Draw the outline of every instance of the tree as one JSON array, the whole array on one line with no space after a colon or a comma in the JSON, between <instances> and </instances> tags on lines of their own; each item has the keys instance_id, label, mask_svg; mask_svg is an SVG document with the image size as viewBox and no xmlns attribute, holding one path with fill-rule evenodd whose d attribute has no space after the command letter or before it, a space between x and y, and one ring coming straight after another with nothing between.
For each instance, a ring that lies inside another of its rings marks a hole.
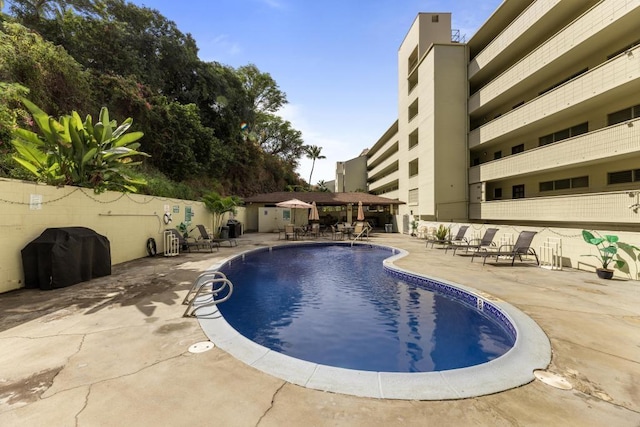
<instances>
[{"instance_id":1,"label":"tree","mask_svg":"<svg viewBox=\"0 0 640 427\"><path fill-rule=\"evenodd\" d=\"M304 152L304 143L301 132L293 128L290 122L284 120L278 116L269 114L263 116L263 121L259 124L257 124L254 132L256 141L265 153L276 156L283 160L295 168L298 164L298 160Z\"/></svg>"},{"instance_id":2,"label":"tree","mask_svg":"<svg viewBox=\"0 0 640 427\"><path fill-rule=\"evenodd\" d=\"M279 89L278 85L269 73L263 73L253 64L249 64L238 68L237 73L248 96L252 104L254 112L258 114L267 113L274 113L287 103L286 94Z\"/></svg>"},{"instance_id":3,"label":"tree","mask_svg":"<svg viewBox=\"0 0 640 427\"><path fill-rule=\"evenodd\" d=\"M83 123L76 111L64 116L57 121L26 99L21 100L30 112L40 132L39 135L29 130L20 128L15 130L12 144L18 153L13 158L23 167L36 176L38 180L51 185L75 185L92 188L98 193L108 190L136 192L138 186L146 184L145 180L136 180L129 177L126 172L127 168L139 164L132 159L148 154L136 150L140 144L136 142L144 135L140 132L127 133L133 120L128 118L118 127L116 121L110 119L107 108L101 108L98 122L94 124L89 114Z\"/></svg>"},{"instance_id":4,"label":"tree","mask_svg":"<svg viewBox=\"0 0 640 427\"><path fill-rule=\"evenodd\" d=\"M311 179L315 165L315 161L318 159L325 159L326 157L327 156L321 155L321 152L322 148L314 145L309 145L311 146L306 146L305 150L306 152L306 157L313 160L310 175L309 181L309 185L311 185Z\"/></svg>"},{"instance_id":5,"label":"tree","mask_svg":"<svg viewBox=\"0 0 640 427\"><path fill-rule=\"evenodd\" d=\"M222 197L218 192L210 192L204 196L202 200L206 207L213 215L213 226L214 234L219 235L219 230L222 224L224 216L227 212L236 213L236 207L240 204L241 200L235 196Z\"/></svg>"}]
</instances>

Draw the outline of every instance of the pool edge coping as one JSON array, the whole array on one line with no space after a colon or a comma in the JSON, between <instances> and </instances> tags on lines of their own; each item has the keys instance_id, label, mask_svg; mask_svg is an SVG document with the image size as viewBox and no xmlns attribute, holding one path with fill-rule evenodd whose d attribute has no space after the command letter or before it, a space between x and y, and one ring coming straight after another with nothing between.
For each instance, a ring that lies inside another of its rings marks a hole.
<instances>
[{"instance_id":1,"label":"pool edge coping","mask_svg":"<svg viewBox=\"0 0 640 427\"><path fill-rule=\"evenodd\" d=\"M244 363L268 374L294 384L313 389L363 397L408 400L446 400L468 398L497 393L525 385L535 379L534 370L547 368L551 360L551 347L549 339L537 323L523 312L505 301L470 287L432 276L418 273L398 267L394 262L410 253L395 247L366 243L368 245L393 251L392 255L382 262L386 269L437 282L459 289L500 309L516 329L516 341L513 347L501 357L479 365L443 371L415 373L377 372L345 369L305 361L282 354L262 346L243 336L232 327L214 306L209 313L198 315L199 323L206 336L217 346ZM301 245L297 243L292 245L280 245L248 250L227 258L211 266L208 270L217 270L225 264L252 252ZM303 245L318 245L312 241Z\"/></svg>"}]
</instances>

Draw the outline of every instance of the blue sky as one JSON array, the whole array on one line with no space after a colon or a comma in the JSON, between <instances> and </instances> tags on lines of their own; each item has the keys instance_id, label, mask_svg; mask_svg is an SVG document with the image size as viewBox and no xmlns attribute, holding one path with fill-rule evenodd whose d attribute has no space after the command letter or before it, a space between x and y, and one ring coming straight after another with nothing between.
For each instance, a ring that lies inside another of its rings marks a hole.
<instances>
[{"instance_id":1,"label":"blue sky","mask_svg":"<svg viewBox=\"0 0 640 427\"><path fill-rule=\"evenodd\" d=\"M132 3L155 9L178 25L182 32L192 34L198 45L200 58L205 61L215 61L235 67L253 63L263 72L269 73L287 95L289 103L279 114L301 131L306 144L320 146L327 159L317 160L311 183L334 180L336 162L355 158L365 148L371 147L397 117L397 50L418 12L452 12L452 27L469 38L503 0L187 0L136 0ZM309 179L311 161L304 158L298 171L305 180Z\"/></svg>"}]
</instances>

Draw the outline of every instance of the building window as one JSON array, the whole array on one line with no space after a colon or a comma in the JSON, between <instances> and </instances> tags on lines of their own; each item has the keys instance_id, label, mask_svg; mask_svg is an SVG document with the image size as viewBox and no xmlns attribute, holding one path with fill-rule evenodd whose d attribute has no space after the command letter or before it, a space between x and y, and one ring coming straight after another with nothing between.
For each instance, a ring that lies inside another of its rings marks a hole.
<instances>
[{"instance_id":1,"label":"building window","mask_svg":"<svg viewBox=\"0 0 640 427\"><path fill-rule=\"evenodd\" d=\"M413 69L417 66L418 62L418 46L416 46L413 51L409 56L408 61L408 73L410 74Z\"/></svg>"},{"instance_id":2,"label":"building window","mask_svg":"<svg viewBox=\"0 0 640 427\"><path fill-rule=\"evenodd\" d=\"M607 173L607 181L609 185L624 183L636 182L640 181L640 169L634 170L629 170Z\"/></svg>"},{"instance_id":3,"label":"building window","mask_svg":"<svg viewBox=\"0 0 640 427\"><path fill-rule=\"evenodd\" d=\"M409 190L408 199L408 203L412 205L418 204L419 202L419 192L417 188L413 189L411 189Z\"/></svg>"},{"instance_id":4,"label":"building window","mask_svg":"<svg viewBox=\"0 0 640 427\"><path fill-rule=\"evenodd\" d=\"M494 188L494 199L502 199L502 188Z\"/></svg>"},{"instance_id":5,"label":"building window","mask_svg":"<svg viewBox=\"0 0 640 427\"><path fill-rule=\"evenodd\" d=\"M588 132L588 122L585 122L578 125L558 131L556 132L539 138L539 146L542 146L580 135Z\"/></svg>"},{"instance_id":6,"label":"building window","mask_svg":"<svg viewBox=\"0 0 640 427\"><path fill-rule=\"evenodd\" d=\"M512 198L515 199L524 198L525 196L525 188L524 184L520 184L522 185L518 185L512 186Z\"/></svg>"},{"instance_id":7,"label":"building window","mask_svg":"<svg viewBox=\"0 0 640 427\"><path fill-rule=\"evenodd\" d=\"M635 106L631 107L612 113L607 116L608 120L608 124L609 126L624 122L625 121L640 117L640 104Z\"/></svg>"},{"instance_id":8,"label":"building window","mask_svg":"<svg viewBox=\"0 0 640 427\"><path fill-rule=\"evenodd\" d=\"M439 15L432 15L431 18L432 23L438 23L439 21Z\"/></svg>"},{"instance_id":9,"label":"building window","mask_svg":"<svg viewBox=\"0 0 640 427\"><path fill-rule=\"evenodd\" d=\"M414 72L409 76L408 81L408 94L410 94L418 84L419 82L419 74L418 72Z\"/></svg>"},{"instance_id":10,"label":"building window","mask_svg":"<svg viewBox=\"0 0 640 427\"><path fill-rule=\"evenodd\" d=\"M419 171L419 166L418 159L415 159L409 163L409 177L412 177L418 175Z\"/></svg>"},{"instance_id":11,"label":"building window","mask_svg":"<svg viewBox=\"0 0 640 427\"><path fill-rule=\"evenodd\" d=\"M411 121L414 117L418 115L419 110L418 109L418 99L416 99L408 108L408 115L409 119L407 120Z\"/></svg>"},{"instance_id":12,"label":"building window","mask_svg":"<svg viewBox=\"0 0 640 427\"><path fill-rule=\"evenodd\" d=\"M472 166L478 166L480 163L480 159L476 157L472 159Z\"/></svg>"},{"instance_id":13,"label":"building window","mask_svg":"<svg viewBox=\"0 0 640 427\"><path fill-rule=\"evenodd\" d=\"M502 158L502 151L498 151L494 152L494 160L496 160Z\"/></svg>"},{"instance_id":14,"label":"building window","mask_svg":"<svg viewBox=\"0 0 640 427\"><path fill-rule=\"evenodd\" d=\"M571 178L571 188L584 188L589 187L589 177L587 176L583 176L581 177Z\"/></svg>"},{"instance_id":15,"label":"building window","mask_svg":"<svg viewBox=\"0 0 640 427\"><path fill-rule=\"evenodd\" d=\"M511 154L515 154L520 153L524 151L524 144L518 144L520 145L513 146L511 150Z\"/></svg>"},{"instance_id":16,"label":"building window","mask_svg":"<svg viewBox=\"0 0 640 427\"><path fill-rule=\"evenodd\" d=\"M419 141L419 131L420 130L416 129L409 135L408 148L411 149L416 146L418 145Z\"/></svg>"},{"instance_id":17,"label":"building window","mask_svg":"<svg viewBox=\"0 0 640 427\"><path fill-rule=\"evenodd\" d=\"M580 176L582 177L577 177L557 180L553 181L539 182L539 191L542 192L557 190L571 189L576 188L584 188L589 186L589 176Z\"/></svg>"}]
</instances>

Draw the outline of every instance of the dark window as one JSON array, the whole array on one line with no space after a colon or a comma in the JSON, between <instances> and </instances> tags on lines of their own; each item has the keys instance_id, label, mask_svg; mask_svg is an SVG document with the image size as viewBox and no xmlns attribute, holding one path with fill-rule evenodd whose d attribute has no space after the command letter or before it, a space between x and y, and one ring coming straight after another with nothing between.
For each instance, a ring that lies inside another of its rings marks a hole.
<instances>
[{"instance_id":1,"label":"dark window","mask_svg":"<svg viewBox=\"0 0 640 427\"><path fill-rule=\"evenodd\" d=\"M608 185L615 184L633 182L633 175L632 170L626 170L628 171L623 171L608 173Z\"/></svg>"},{"instance_id":2,"label":"dark window","mask_svg":"<svg viewBox=\"0 0 640 427\"><path fill-rule=\"evenodd\" d=\"M502 188L495 188L494 191L494 199L501 199L502 197Z\"/></svg>"},{"instance_id":3,"label":"dark window","mask_svg":"<svg viewBox=\"0 0 640 427\"><path fill-rule=\"evenodd\" d=\"M438 23L439 21L439 15L432 15L432 23Z\"/></svg>"},{"instance_id":4,"label":"dark window","mask_svg":"<svg viewBox=\"0 0 640 427\"><path fill-rule=\"evenodd\" d=\"M539 146L543 146L548 144L562 140L582 134L587 133L588 131L588 122L585 122L578 125L558 131L552 134L546 135L539 138Z\"/></svg>"},{"instance_id":5,"label":"dark window","mask_svg":"<svg viewBox=\"0 0 640 427\"><path fill-rule=\"evenodd\" d=\"M542 146L553 143L554 141L553 133L549 135L544 136L540 138L539 139L539 145Z\"/></svg>"},{"instance_id":6,"label":"dark window","mask_svg":"<svg viewBox=\"0 0 640 427\"><path fill-rule=\"evenodd\" d=\"M616 124L635 118L640 117L640 104L635 106L631 107L612 113L608 115L608 125L612 125Z\"/></svg>"},{"instance_id":7,"label":"dark window","mask_svg":"<svg viewBox=\"0 0 640 427\"><path fill-rule=\"evenodd\" d=\"M472 166L476 166L480 164L480 159L478 158L473 158L472 161Z\"/></svg>"},{"instance_id":8,"label":"dark window","mask_svg":"<svg viewBox=\"0 0 640 427\"><path fill-rule=\"evenodd\" d=\"M496 160L502 158L502 151L498 151L494 152L494 160Z\"/></svg>"},{"instance_id":9,"label":"dark window","mask_svg":"<svg viewBox=\"0 0 640 427\"><path fill-rule=\"evenodd\" d=\"M513 146L511 150L512 155L513 154L516 154L524 151L524 144L518 144L520 145Z\"/></svg>"},{"instance_id":10,"label":"dark window","mask_svg":"<svg viewBox=\"0 0 640 427\"><path fill-rule=\"evenodd\" d=\"M575 136L583 134L588 132L588 122L586 122L575 126L571 128L571 136Z\"/></svg>"},{"instance_id":11,"label":"dark window","mask_svg":"<svg viewBox=\"0 0 640 427\"><path fill-rule=\"evenodd\" d=\"M634 181L640 181L640 169L636 169L635 171L634 169Z\"/></svg>"},{"instance_id":12,"label":"dark window","mask_svg":"<svg viewBox=\"0 0 640 427\"><path fill-rule=\"evenodd\" d=\"M557 190L567 189L571 188L571 183L570 179L561 179L563 180L558 180L554 181L554 188Z\"/></svg>"},{"instance_id":13,"label":"dark window","mask_svg":"<svg viewBox=\"0 0 640 427\"><path fill-rule=\"evenodd\" d=\"M584 188L589 186L589 177L587 176L581 176L583 177L579 177L573 178L571 180L571 188Z\"/></svg>"},{"instance_id":14,"label":"dark window","mask_svg":"<svg viewBox=\"0 0 640 427\"><path fill-rule=\"evenodd\" d=\"M548 181L546 182L541 182L539 185L539 190L540 192L549 191L553 191L554 187L553 181Z\"/></svg>"},{"instance_id":15,"label":"dark window","mask_svg":"<svg viewBox=\"0 0 640 427\"><path fill-rule=\"evenodd\" d=\"M574 188L581 188L588 187L589 180L588 176L583 176L581 177L570 178L552 181L542 182L539 183L539 188L540 192L559 190Z\"/></svg>"},{"instance_id":16,"label":"dark window","mask_svg":"<svg viewBox=\"0 0 640 427\"><path fill-rule=\"evenodd\" d=\"M518 103L513 106L512 109L514 109L518 108L518 107L523 105L525 102L526 101L522 101Z\"/></svg>"},{"instance_id":17,"label":"dark window","mask_svg":"<svg viewBox=\"0 0 640 427\"><path fill-rule=\"evenodd\" d=\"M522 183L522 185L516 185L512 187L512 197L513 199L524 198L525 196L525 187Z\"/></svg>"}]
</instances>

